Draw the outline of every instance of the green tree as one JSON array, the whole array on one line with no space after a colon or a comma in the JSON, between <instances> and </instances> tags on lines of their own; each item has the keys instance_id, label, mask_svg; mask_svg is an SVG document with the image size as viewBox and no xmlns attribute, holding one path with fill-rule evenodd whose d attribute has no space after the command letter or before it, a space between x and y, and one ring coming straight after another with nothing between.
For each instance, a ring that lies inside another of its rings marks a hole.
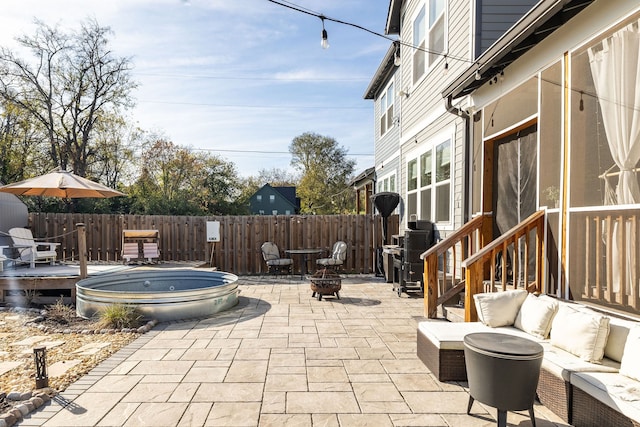
<instances>
[{"instance_id":1,"label":"green tree","mask_svg":"<svg viewBox=\"0 0 640 427\"><path fill-rule=\"evenodd\" d=\"M306 132L299 136L295 137L289 147L292 156L291 165L302 175L297 187L297 194L301 199L301 213L334 214L349 212L353 209L353 197L348 187L348 183L355 169L355 161L347 158L347 149L338 145L336 139L310 132Z\"/></svg>"},{"instance_id":2,"label":"green tree","mask_svg":"<svg viewBox=\"0 0 640 427\"><path fill-rule=\"evenodd\" d=\"M132 213L178 215L214 215L237 214L243 210L236 202L240 187L235 165L208 153L196 153L191 149L177 145L163 137L152 136L144 145L140 160L140 175L128 192L133 200L131 209Z\"/></svg>"},{"instance_id":3,"label":"green tree","mask_svg":"<svg viewBox=\"0 0 640 427\"><path fill-rule=\"evenodd\" d=\"M33 124L37 124L42 135L41 140L46 141L49 160L48 170L58 166L82 176L87 176L96 152L95 139L96 129L102 120L109 120L134 104L129 93L136 87L130 76L131 65L129 59L116 57L109 48L110 29L99 25L95 20L90 19L82 24L79 31L67 33L38 21L34 36L21 36L17 40L21 46L30 50L35 58L32 62L23 59L7 48L0 48L0 97L9 104L17 107L28 113Z\"/></svg>"}]
</instances>

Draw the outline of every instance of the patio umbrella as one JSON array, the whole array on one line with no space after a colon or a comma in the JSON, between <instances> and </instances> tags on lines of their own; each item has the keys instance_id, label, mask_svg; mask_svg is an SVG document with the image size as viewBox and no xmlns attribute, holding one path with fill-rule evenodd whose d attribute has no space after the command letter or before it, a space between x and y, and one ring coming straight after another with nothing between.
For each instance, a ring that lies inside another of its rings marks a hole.
<instances>
[{"instance_id":1,"label":"patio umbrella","mask_svg":"<svg viewBox=\"0 0 640 427\"><path fill-rule=\"evenodd\" d=\"M125 195L123 193L98 183L79 176L67 171L56 169L44 175L28 179L15 183L5 185L0 187L0 192L5 192L17 195L58 197L65 198L106 198Z\"/></svg>"}]
</instances>

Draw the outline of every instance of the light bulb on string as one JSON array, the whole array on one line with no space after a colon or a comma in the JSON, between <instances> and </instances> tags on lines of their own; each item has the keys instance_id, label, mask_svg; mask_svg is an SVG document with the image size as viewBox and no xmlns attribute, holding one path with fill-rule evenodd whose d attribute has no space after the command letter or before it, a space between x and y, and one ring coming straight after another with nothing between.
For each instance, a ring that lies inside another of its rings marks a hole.
<instances>
[{"instance_id":1,"label":"light bulb on string","mask_svg":"<svg viewBox=\"0 0 640 427\"><path fill-rule=\"evenodd\" d=\"M394 65L396 66L400 66L401 64L401 59L400 44L398 43L394 43L396 47L394 55Z\"/></svg>"},{"instance_id":2,"label":"light bulb on string","mask_svg":"<svg viewBox=\"0 0 640 427\"><path fill-rule=\"evenodd\" d=\"M321 44L322 49L328 49L329 47L328 39L328 35L326 30L324 26L324 16L321 16L320 18L322 22Z\"/></svg>"}]
</instances>

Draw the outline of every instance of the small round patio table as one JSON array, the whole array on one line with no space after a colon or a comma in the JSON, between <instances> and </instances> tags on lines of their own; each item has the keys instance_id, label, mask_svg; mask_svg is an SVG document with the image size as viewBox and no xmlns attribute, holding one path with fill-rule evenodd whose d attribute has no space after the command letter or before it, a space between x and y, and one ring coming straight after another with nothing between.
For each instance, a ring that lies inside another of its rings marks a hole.
<instances>
[{"instance_id":1,"label":"small round patio table","mask_svg":"<svg viewBox=\"0 0 640 427\"><path fill-rule=\"evenodd\" d=\"M301 279L305 277L307 273L307 264L309 255L316 255L322 253L324 249L289 249L284 252L291 255L297 255L301 257L300 271L301 273Z\"/></svg>"},{"instance_id":2,"label":"small round patio table","mask_svg":"<svg viewBox=\"0 0 640 427\"><path fill-rule=\"evenodd\" d=\"M464 336L464 349L465 361L468 377L470 398L468 404L467 415L475 399L490 406L497 408L497 426L506 427L507 411L515 411L528 409L532 425L536 426L533 406L543 355L543 347L538 343L522 337L498 333L472 333Z\"/></svg>"}]
</instances>

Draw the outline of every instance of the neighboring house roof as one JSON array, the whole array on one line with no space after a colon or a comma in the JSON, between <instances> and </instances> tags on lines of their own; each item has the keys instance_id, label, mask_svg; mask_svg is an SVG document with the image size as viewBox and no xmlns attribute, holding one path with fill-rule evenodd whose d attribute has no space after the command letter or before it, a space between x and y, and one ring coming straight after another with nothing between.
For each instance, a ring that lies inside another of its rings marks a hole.
<instances>
[{"instance_id":1,"label":"neighboring house roof","mask_svg":"<svg viewBox=\"0 0 640 427\"><path fill-rule=\"evenodd\" d=\"M363 96L364 99L375 99L382 89L383 90L387 83L398 67L394 62L394 58L396 50L396 44L392 43L367 88Z\"/></svg>"},{"instance_id":2,"label":"neighboring house roof","mask_svg":"<svg viewBox=\"0 0 640 427\"><path fill-rule=\"evenodd\" d=\"M271 187L278 192L287 200L294 206L296 206L296 187L290 186L286 186L288 187ZM268 185L270 184L265 184ZM299 207L299 202L298 205Z\"/></svg>"},{"instance_id":3,"label":"neighboring house roof","mask_svg":"<svg viewBox=\"0 0 640 427\"><path fill-rule=\"evenodd\" d=\"M509 65L563 25L596 0L542 0L517 22L455 80L442 93L445 98L455 99L469 94L484 84L503 70ZM476 79L476 70L480 72L480 79Z\"/></svg>"},{"instance_id":4,"label":"neighboring house roof","mask_svg":"<svg viewBox=\"0 0 640 427\"><path fill-rule=\"evenodd\" d=\"M347 184L350 186L361 187L371 182L375 182L375 167L370 167L365 170L358 175L354 178Z\"/></svg>"}]
</instances>

